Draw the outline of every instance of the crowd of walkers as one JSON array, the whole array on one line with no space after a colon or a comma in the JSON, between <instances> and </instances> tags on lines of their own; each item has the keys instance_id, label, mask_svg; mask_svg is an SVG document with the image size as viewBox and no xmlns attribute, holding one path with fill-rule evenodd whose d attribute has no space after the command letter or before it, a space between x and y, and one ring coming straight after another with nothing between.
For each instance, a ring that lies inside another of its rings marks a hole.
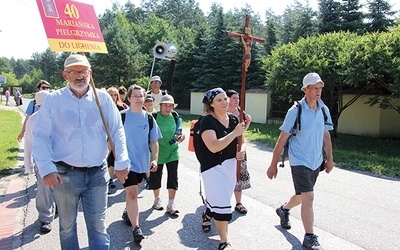
<instances>
[{"instance_id":1,"label":"crowd of walkers","mask_svg":"<svg viewBox=\"0 0 400 250\"><path fill-rule=\"evenodd\" d=\"M133 240L139 244L144 238L139 221L139 206L138 195L141 184L152 191L154 197L153 210L164 210L172 216L179 216L178 206L175 200L178 188L179 144L186 139L182 129L182 119L175 109L178 105L172 96L162 89L162 79L158 76L152 76L149 85L151 89L147 91L139 85L133 84L127 89L122 86L112 86L105 90L94 89L90 82L92 71L90 63L84 55L72 54L65 60L62 74L67 83L66 87L50 92L50 83L43 80L39 81L35 98L28 106L24 123L18 141L25 137L25 173L36 173L38 186L36 202L42 233L50 232L55 213L59 215L59 236L62 249L79 249L76 222L79 202L82 202L90 249L110 249L110 239L106 230L105 217L107 208L108 196L118 181L123 185L126 196L125 209L121 213L124 220L132 229ZM199 219L199 227L206 233L210 232L213 219L220 238L218 249L233 249L228 239L228 224L234 211L245 215L248 210L241 201L242 191L251 187L244 134L251 122L251 116L240 109L239 94L234 90L215 88L205 92L203 100L204 114L199 122L199 136L204 145L199 158L206 199L204 211ZM319 172L323 170L329 173L333 167L332 147L329 131L333 128L329 111L320 98L324 83L316 72L304 76L302 91L306 94L299 103L290 108L280 129L281 133L274 150L272 160L266 175L271 179L276 178L278 160L285 145L289 140L289 157L295 190L288 202L275 210L283 228L290 229L289 210L301 204L301 213L305 234L303 245L306 249L322 249L313 230L313 212L314 188ZM164 166L166 170L166 185L168 200L161 199ZM301 108L301 130L293 131L299 108ZM237 205L231 206L231 199L234 194ZM327 116L324 123L319 122L322 115ZM323 159L322 148L325 148L326 160Z\"/></svg>"}]
</instances>

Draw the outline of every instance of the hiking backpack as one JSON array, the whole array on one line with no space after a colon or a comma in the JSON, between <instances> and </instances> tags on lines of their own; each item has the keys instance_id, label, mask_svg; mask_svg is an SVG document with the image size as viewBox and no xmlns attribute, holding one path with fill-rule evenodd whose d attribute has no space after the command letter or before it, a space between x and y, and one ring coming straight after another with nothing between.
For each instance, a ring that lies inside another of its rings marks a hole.
<instances>
[{"instance_id":1,"label":"hiking backpack","mask_svg":"<svg viewBox=\"0 0 400 250\"><path fill-rule=\"evenodd\" d=\"M192 152L195 152L196 157L200 163L200 156L205 147L205 145L201 137L200 132L200 123L203 118L203 116L200 116L198 120L193 120L191 125L190 132L190 136L188 150Z\"/></svg>"},{"instance_id":2,"label":"hiking backpack","mask_svg":"<svg viewBox=\"0 0 400 250\"><path fill-rule=\"evenodd\" d=\"M290 139L294 136L297 136L298 133L301 129L301 119L302 107L300 103L300 101L295 101L295 105L298 110L296 119L292 128L290 131L290 134L286 142L279 159L280 160L277 160L282 162L278 166L284 168L284 161L288 160L289 158L288 152L289 148L289 143ZM327 125L333 125L327 122L328 118L325 111L324 107L321 107L322 112L324 117L324 124Z\"/></svg>"}]
</instances>

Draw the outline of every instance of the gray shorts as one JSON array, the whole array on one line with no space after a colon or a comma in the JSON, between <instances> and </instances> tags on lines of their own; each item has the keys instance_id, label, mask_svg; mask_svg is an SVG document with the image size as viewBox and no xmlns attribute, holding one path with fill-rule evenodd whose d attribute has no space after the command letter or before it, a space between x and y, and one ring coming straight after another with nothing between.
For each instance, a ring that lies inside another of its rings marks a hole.
<instances>
[{"instance_id":1,"label":"gray shorts","mask_svg":"<svg viewBox=\"0 0 400 250\"><path fill-rule=\"evenodd\" d=\"M305 166L299 165L301 166L291 166L291 170L295 191L296 195L299 195L304 192L310 192L314 191L313 188L315 184L320 171L321 166L323 166L323 162L320 167L315 170L312 170Z\"/></svg>"}]
</instances>

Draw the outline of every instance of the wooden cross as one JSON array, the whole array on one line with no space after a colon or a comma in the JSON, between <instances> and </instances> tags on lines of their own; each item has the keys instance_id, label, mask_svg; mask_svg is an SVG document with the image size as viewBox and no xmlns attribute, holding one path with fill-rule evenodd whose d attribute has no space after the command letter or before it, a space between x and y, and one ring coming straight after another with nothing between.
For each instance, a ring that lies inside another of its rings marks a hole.
<instances>
[{"instance_id":1,"label":"wooden cross","mask_svg":"<svg viewBox=\"0 0 400 250\"><path fill-rule=\"evenodd\" d=\"M225 33L229 36L239 39L241 39L242 42L244 47L242 63L242 72L241 93L240 100L242 100L241 107L241 115L240 119L242 122L243 116L243 110L245 105L244 102L244 95L246 83L246 73L251 61L251 49L252 43L253 41L261 43L265 43L265 39L261 38L254 37L250 34L252 34L251 29L249 26L249 19L250 19L249 15L246 15L245 20L245 24L244 33L242 34L237 33L228 31Z\"/></svg>"},{"instance_id":2,"label":"wooden cross","mask_svg":"<svg viewBox=\"0 0 400 250\"><path fill-rule=\"evenodd\" d=\"M243 111L245 108L245 95L246 77L246 73L249 66L251 62L251 47L253 41L261 43L265 43L265 39L261 38L253 37L252 34L251 29L249 26L249 15L246 15L245 20L245 24L244 33L242 34L237 33L228 31L226 33L227 35L241 40L243 44L244 48L242 60L242 79L241 83L240 102L241 100L240 109L240 116L239 118L242 123L243 120ZM240 171L242 162L238 160L237 165L237 179L239 182L240 176ZM238 142L238 149L240 149L243 142L243 136L240 136Z\"/></svg>"}]
</instances>

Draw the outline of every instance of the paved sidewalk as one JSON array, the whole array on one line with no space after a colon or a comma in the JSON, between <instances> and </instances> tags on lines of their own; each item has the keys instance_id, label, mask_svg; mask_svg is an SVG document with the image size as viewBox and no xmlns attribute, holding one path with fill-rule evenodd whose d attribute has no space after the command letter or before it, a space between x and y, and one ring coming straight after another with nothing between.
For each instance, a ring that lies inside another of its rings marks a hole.
<instances>
[{"instance_id":1,"label":"paved sidewalk","mask_svg":"<svg viewBox=\"0 0 400 250\"><path fill-rule=\"evenodd\" d=\"M26 204L24 200L26 196L27 179L23 172L24 172L23 165L23 141L20 142L18 147L17 162L13 169L11 170L11 174L4 176L5 175L0 176L0 250L14 249L12 247L14 236L22 233L24 216L24 207ZM25 116L20 107L11 104L11 106L5 106L5 103L0 103L0 109L18 112L21 116L21 121L22 123Z\"/></svg>"},{"instance_id":2,"label":"paved sidewalk","mask_svg":"<svg viewBox=\"0 0 400 250\"><path fill-rule=\"evenodd\" d=\"M400 190L400 180L375 177L337 168L328 175L324 173L319 177L315 195L315 231L324 250L344 249L348 250L371 249L400 249L400 217L394 216L400 213L400 193L393 190ZM153 195L151 191L141 189L139 194L140 222L145 238L140 245L132 242L132 229L124 224L120 217L125 206L125 193L121 184L117 181L117 187L109 196L109 202L106 217L107 231L110 235L111 243L110 249L150 249L154 250L185 249L217 249L219 238L213 220L211 232L203 233L201 229L201 214L204 209L199 194L199 165L193 153L187 150L188 138L180 145L179 178L179 188L176 198L176 205L180 212L179 217L172 217L163 211L157 211L151 208L153 201ZM242 201L249 211L247 215L242 216L235 212L229 226L229 237L234 249L240 250L255 249L285 249L300 250L304 234L299 208L293 209L291 213L292 230L286 230L281 228L275 209L293 193L290 168L279 169L279 177L273 181L268 180L265 174L266 169L271 159L271 149L248 142L247 149L249 157L248 162L251 179L252 188L244 191ZM34 175L22 175L14 174L5 189L8 193L2 198L0 214L0 234L3 227L9 236L0 236L0 250L19 249L35 250L39 249L56 250L60 249L57 217L52 224L52 231L47 234L40 234L35 205L36 189L36 180ZM77 223L79 241L81 249L88 249L87 234L82 209L79 209ZM161 191L162 204L166 207L167 193L164 176ZM5 227L6 220L1 220L4 213L11 219ZM22 163L17 166L16 170L22 173ZM189 131L186 127L183 132L188 136ZM11 226L12 217L15 225Z\"/></svg>"}]
</instances>

